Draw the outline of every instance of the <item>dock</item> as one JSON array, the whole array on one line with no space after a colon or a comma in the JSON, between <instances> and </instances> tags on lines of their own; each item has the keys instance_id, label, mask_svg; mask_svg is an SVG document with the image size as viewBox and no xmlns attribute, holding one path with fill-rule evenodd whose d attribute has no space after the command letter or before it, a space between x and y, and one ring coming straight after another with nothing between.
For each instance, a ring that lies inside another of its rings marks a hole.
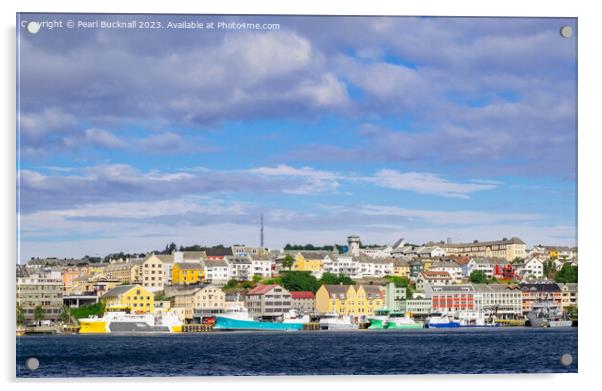
<instances>
[{"instance_id":1,"label":"dock","mask_svg":"<svg viewBox=\"0 0 602 391\"><path fill-rule=\"evenodd\" d=\"M526 321L525 320L507 319L501 319L496 321L503 327L516 327L525 326Z\"/></svg>"},{"instance_id":2,"label":"dock","mask_svg":"<svg viewBox=\"0 0 602 391\"><path fill-rule=\"evenodd\" d=\"M213 331L213 325L205 324L186 324L182 325L182 333L192 333L209 332Z\"/></svg>"}]
</instances>

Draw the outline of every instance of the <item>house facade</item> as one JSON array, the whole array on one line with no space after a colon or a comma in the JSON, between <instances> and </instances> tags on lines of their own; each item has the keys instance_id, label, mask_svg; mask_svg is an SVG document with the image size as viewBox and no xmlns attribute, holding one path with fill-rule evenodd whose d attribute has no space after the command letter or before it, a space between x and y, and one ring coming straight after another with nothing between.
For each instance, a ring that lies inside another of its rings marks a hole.
<instances>
[{"instance_id":1,"label":"house facade","mask_svg":"<svg viewBox=\"0 0 602 391\"><path fill-rule=\"evenodd\" d=\"M248 309L251 316L266 317L279 317L290 311L292 307L292 298L290 292L281 286L276 284L268 285L260 285L248 292L245 298L245 305Z\"/></svg>"}]
</instances>

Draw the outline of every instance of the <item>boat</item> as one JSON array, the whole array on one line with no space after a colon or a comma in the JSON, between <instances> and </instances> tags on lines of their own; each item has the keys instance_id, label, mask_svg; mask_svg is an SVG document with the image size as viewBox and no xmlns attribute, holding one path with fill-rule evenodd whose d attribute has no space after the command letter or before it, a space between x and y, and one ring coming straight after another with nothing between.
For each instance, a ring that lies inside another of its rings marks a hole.
<instances>
[{"instance_id":1,"label":"boat","mask_svg":"<svg viewBox=\"0 0 602 391\"><path fill-rule=\"evenodd\" d=\"M107 307L102 317L93 316L88 318L77 319L80 325L79 334L104 333L178 333L182 331L182 323L179 319L176 314L169 310L157 312L156 314L148 313L131 313L129 307L116 306L112 307Z\"/></svg>"},{"instance_id":2,"label":"boat","mask_svg":"<svg viewBox=\"0 0 602 391\"><path fill-rule=\"evenodd\" d=\"M535 328L548 327L572 327L572 321L564 318L563 314L559 313L558 307L554 302L548 301L542 301L534 303L531 310L527 315L530 326Z\"/></svg>"},{"instance_id":3,"label":"boat","mask_svg":"<svg viewBox=\"0 0 602 391\"><path fill-rule=\"evenodd\" d=\"M456 313L455 318L459 320L460 324L460 327L498 327L499 325L497 322L496 317L491 313L486 313L483 311L460 311Z\"/></svg>"},{"instance_id":4,"label":"boat","mask_svg":"<svg viewBox=\"0 0 602 391\"><path fill-rule=\"evenodd\" d=\"M375 311L375 315L366 317L370 324L368 329L383 329L387 328L387 322L389 315L390 311L386 309L380 309Z\"/></svg>"},{"instance_id":5,"label":"boat","mask_svg":"<svg viewBox=\"0 0 602 391\"><path fill-rule=\"evenodd\" d=\"M460 328L460 322L452 319L446 314L441 313L437 312L438 313L432 313L427 319L425 326L428 328Z\"/></svg>"},{"instance_id":6,"label":"boat","mask_svg":"<svg viewBox=\"0 0 602 391\"><path fill-rule=\"evenodd\" d=\"M256 320L250 316L247 309L242 306L233 306L224 313L216 316L214 330L242 330L265 331L291 331L303 329L304 325L309 319L305 317L286 317L281 321L264 321Z\"/></svg>"},{"instance_id":7,"label":"boat","mask_svg":"<svg viewBox=\"0 0 602 391\"><path fill-rule=\"evenodd\" d=\"M358 325L351 322L351 318L348 316L340 316L336 313L329 313L322 316L319 322L321 330L334 330L338 331L353 330L358 330Z\"/></svg>"},{"instance_id":8,"label":"boat","mask_svg":"<svg viewBox=\"0 0 602 391\"><path fill-rule=\"evenodd\" d=\"M415 321L412 317L405 313L399 312L390 312L387 321L387 329L410 329L423 328L425 323Z\"/></svg>"}]
</instances>

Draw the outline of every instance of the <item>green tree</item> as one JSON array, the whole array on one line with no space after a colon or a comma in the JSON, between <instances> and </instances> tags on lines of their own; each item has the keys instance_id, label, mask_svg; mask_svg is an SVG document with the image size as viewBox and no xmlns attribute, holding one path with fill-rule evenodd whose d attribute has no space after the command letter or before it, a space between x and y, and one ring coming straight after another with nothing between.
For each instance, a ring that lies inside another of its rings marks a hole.
<instances>
[{"instance_id":1,"label":"green tree","mask_svg":"<svg viewBox=\"0 0 602 391\"><path fill-rule=\"evenodd\" d=\"M237 287L238 283L238 281L234 279L231 279L224 285L224 289L231 289Z\"/></svg>"},{"instance_id":2,"label":"green tree","mask_svg":"<svg viewBox=\"0 0 602 391\"><path fill-rule=\"evenodd\" d=\"M258 283L261 281L262 277L259 275L255 274L254 276L253 274L252 280L253 282Z\"/></svg>"},{"instance_id":3,"label":"green tree","mask_svg":"<svg viewBox=\"0 0 602 391\"><path fill-rule=\"evenodd\" d=\"M294 263L294 260L290 254L287 254L284 258L282 262L282 267L286 269L291 270L292 267Z\"/></svg>"},{"instance_id":4,"label":"green tree","mask_svg":"<svg viewBox=\"0 0 602 391\"><path fill-rule=\"evenodd\" d=\"M470 273L469 279L471 283L478 283L480 284L487 283L487 278L484 272L480 270L475 270Z\"/></svg>"},{"instance_id":5,"label":"green tree","mask_svg":"<svg viewBox=\"0 0 602 391\"><path fill-rule=\"evenodd\" d=\"M318 281L310 272L304 271L287 271L281 275L282 286L290 291L309 291L316 292L320 285Z\"/></svg>"},{"instance_id":6,"label":"green tree","mask_svg":"<svg viewBox=\"0 0 602 391\"><path fill-rule=\"evenodd\" d=\"M578 319L578 307L576 306L568 306L566 307L565 308L565 312L568 318L569 319L574 320Z\"/></svg>"},{"instance_id":7,"label":"green tree","mask_svg":"<svg viewBox=\"0 0 602 391\"><path fill-rule=\"evenodd\" d=\"M553 260L548 260L543 262L543 272L545 277L549 278L553 278L554 275L556 271Z\"/></svg>"},{"instance_id":8,"label":"green tree","mask_svg":"<svg viewBox=\"0 0 602 391\"><path fill-rule=\"evenodd\" d=\"M341 274L337 275L327 272L322 275L322 276L319 281L320 286L321 285L323 284L328 285L336 285L340 284L347 285L354 285L355 282L349 277L345 275Z\"/></svg>"},{"instance_id":9,"label":"green tree","mask_svg":"<svg viewBox=\"0 0 602 391\"><path fill-rule=\"evenodd\" d=\"M61 311L59 315L59 319L63 324L67 324L70 323L71 317L70 311L68 307L64 305L63 305L61 309Z\"/></svg>"},{"instance_id":10,"label":"green tree","mask_svg":"<svg viewBox=\"0 0 602 391\"><path fill-rule=\"evenodd\" d=\"M393 276L389 275L384 278L391 282L395 283L395 286L399 288L401 287L406 288L409 286L409 278L404 276Z\"/></svg>"},{"instance_id":11,"label":"green tree","mask_svg":"<svg viewBox=\"0 0 602 391\"><path fill-rule=\"evenodd\" d=\"M255 284L253 282L249 281L244 281L241 283L241 287L245 289L249 289L253 288Z\"/></svg>"},{"instance_id":12,"label":"green tree","mask_svg":"<svg viewBox=\"0 0 602 391\"><path fill-rule=\"evenodd\" d=\"M569 263L565 263L560 270L556 274L555 281L561 283L578 283L578 266L573 266Z\"/></svg>"},{"instance_id":13,"label":"green tree","mask_svg":"<svg viewBox=\"0 0 602 391\"><path fill-rule=\"evenodd\" d=\"M17 303L16 310L16 317L17 325L19 325L20 326L25 324L25 314L23 309L20 304Z\"/></svg>"},{"instance_id":14,"label":"green tree","mask_svg":"<svg viewBox=\"0 0 602 391\"><path fill-rule=\"evenodd\" d=\"M34 316L33 316L35 321L39 322L45 319L45 312L44 308L40 305L37 305L34 309Z\"/></svg>"}]
</instances>

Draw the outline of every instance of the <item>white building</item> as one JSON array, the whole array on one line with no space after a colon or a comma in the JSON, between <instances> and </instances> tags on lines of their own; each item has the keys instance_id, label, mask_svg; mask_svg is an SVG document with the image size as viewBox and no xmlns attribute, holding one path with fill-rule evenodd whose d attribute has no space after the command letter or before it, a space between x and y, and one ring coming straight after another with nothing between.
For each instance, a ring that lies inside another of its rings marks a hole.
<instances>
[{"instance_id":1,"label":"white building","mask_svg":"<svg viewBox=\"0 0 602 391\"><path fill-rule=\"evenodd\" d=\"M272 267L273 261L266 255L251 255L252 271L252 275L258 275L266 278L270 278L272 274Z\"/></svg>"},{"instance_id":2,"label":"white building","mask_svg":"<svg viewBox=\"0 0 602 391\"><path fill-rule=\"evenodd\" d=\"M393 274L393 258L373 258L361 255L357 257L354 257L357 262L359 266L359 273L363 277L382 277Z\"/></svg>"},{"instance_id":3,"label":"white building","mask_svg":"<svg viewBox=\"0 0 602 391\"><path fill-rule=\"evenodd\" d=\"M446 254L445 250L438 246L424 246L426 247L421 247L416 250L416 253L419 257L424 258L433 258L442 257L446 255Z\"/></svg>"},{"instance_id":4,"label":"white building","mask_svg":"<svg viewBox=\"0 0 602 391\"><path fill-rule=\"evenodd\" d=\"M229 272L229 267L228 263L224 260L206 260L201 263L204 265L205 273L205 279L209 282L215 284L224 284L231 278Z\"/></svg>"},{"instance_id":5,"label":"white building","mask_svg":"<svg viewBox=\"0 0 602 391\"><path fill-rule=\"evenodd\" d=\"M460 282L463 278L463 274L461 266L455 262L450 260L443 260L441 261L437 261L433 262L429 269L429 271L447 272L454 282Z\"/></svg>"},{"instance_id":6,"label":"white building","mask_svg":"<svg viewBox=\"0 0 602 391\"><path fill-rule=\"evenodd\" d=\"M227 256L225 259L228 265L228 271L230 279L235 279L240 281L247 280L251 280L253 275L253 265L250 258L247 256L235 257L237 256Z\"/></svg>"},{"instance_id":7,"label":"white building","mask_svg":"<svg viewBox=\"0 0 602 391\"><path fill-rule=\"evenodd\" d=\"M493 274L493 265L490 259L484 258L471 258L467 265L467 271L466 276L468 277L474 271L482 271L487 278L492 278Z\"/></svg>"},{"instance_id":8,"label":"white building","mask_svg":"<svg viewBox=\"0 0 602 391\"><path fill-rule=\"evenodd\" d=\"M342 274L348 276L352 278L361 278L360 267L357 258L349 255L342 255L338 256L329 257L324 259L323 268L324 272L326 272L337 275Z\"/></svg>"},{"instance_id":9,"label":"white building","mask_svg":"<svg viewBox=\"0 0 602 391\"><path fill-rule=\"evenodd\" d=\"M534 257L524 262L524 268L522 272L523 276L527 277L531 275L536 278L541 278L544 276L543 263L539 258Z\"/></svg>"},{"instance_id":10,"label":"white building","mask_svg":"<svg viewBox=\"0 0 602 391\"><path fill-rule=\"evenodd\" d=\"M496 313L497 319L518 319L522 318L522 293L519 286L506 284L472 284L474 290L475 310L487 312L490 311Z\"/></svg>"}]
</instances>

